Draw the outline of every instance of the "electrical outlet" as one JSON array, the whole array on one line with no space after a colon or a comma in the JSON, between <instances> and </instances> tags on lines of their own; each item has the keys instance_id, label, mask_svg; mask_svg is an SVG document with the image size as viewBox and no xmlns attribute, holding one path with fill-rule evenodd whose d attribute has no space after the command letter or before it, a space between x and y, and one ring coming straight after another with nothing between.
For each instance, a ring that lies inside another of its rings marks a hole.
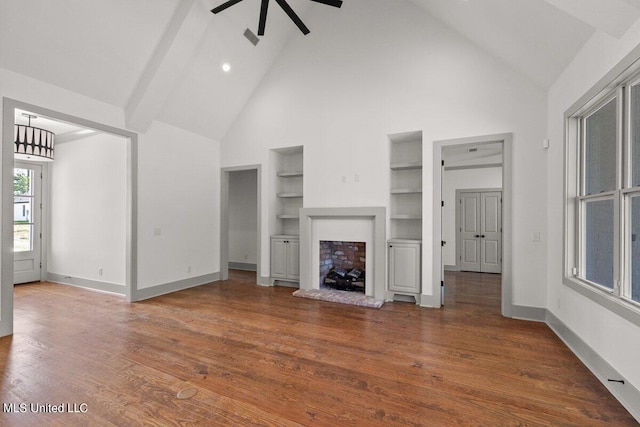
<instances>
[{"instance_id":1,"label":"electrical outlet","mask_svg":"<svg viewBox=\"0 0 640 427\"><path fill-rule=\"evenodd\" d=\"M191 273L191 266L187 266L187 273Z\"/></svg>"},{"instance_id":2,"label":"electrical outlet","mask_svg":"<svg viewBox=\"0 0 640 427\"><path fill-rule=\"evenodd\" d=\"M102 267L99 267L98 270L98 275L101 276L103 275L103 271Z\"/></svg>"}]
</instances>

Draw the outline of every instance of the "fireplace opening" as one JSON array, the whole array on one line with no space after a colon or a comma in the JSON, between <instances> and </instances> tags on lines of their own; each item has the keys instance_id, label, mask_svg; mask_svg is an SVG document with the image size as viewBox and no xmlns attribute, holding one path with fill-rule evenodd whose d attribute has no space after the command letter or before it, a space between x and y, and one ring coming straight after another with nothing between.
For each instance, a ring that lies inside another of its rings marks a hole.
<instances>
[{"instance_id":1,"label":"fireplace opening","mask_svg":"<svg viewBox=\"0 0 640 427\"><path fill-rule=\"evenodd\" d=\"M319 283L321 289L333 289L356 292L365 293L366 251L366 242L320 241L320 274Z\"/></svg>"}]
</instances>

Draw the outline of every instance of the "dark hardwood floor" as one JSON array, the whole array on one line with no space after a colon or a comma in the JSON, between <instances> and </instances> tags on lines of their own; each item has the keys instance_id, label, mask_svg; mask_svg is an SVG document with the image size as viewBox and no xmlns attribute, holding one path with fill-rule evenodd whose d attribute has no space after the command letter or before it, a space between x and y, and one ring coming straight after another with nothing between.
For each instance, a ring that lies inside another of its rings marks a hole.
<instances>
[{"instance_id":1,"label":"dark hardwood floor","mask_svg":"<svg viewBox=\"0 0 640 427\"><path fill-rule=\"evenodd\" d=\"M115 296L50 283L21 285L15 287L15 335L0 339L2 426L150 426L243 425L281 426L300 425L329 426L508 426L616 426L637 425L633 419L545 324L501 318L499 311L499 277L459 273L447 277L446 307L438 310L421 308L409 303L386 303L380 310L295 298L290 288L260 288L249 273L233 272L232 279L133 304ZM85 413L6 413L8 404L71 404ZM198 393L187 399L177 399L178 392L185 390Z\"/></svg>"}]
</instances>

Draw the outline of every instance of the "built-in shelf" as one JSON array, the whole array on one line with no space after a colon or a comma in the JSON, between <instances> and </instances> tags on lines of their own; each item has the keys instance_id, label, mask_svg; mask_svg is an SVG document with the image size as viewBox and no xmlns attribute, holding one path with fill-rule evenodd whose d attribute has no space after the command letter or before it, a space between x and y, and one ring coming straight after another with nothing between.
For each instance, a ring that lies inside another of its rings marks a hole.
<instances>
[{"instance_id":1,"label":"built-in shelf","mask_svg":"<svg viewBox=\"0 0 640 427\"><path fill-rule=\"evenodd\" d=\"M270 155L273 173L271 182L273 190L274 215L275 221L271 233L279 235L295 235L299 234L299 211L303 206L303 147L300 146L296 147L290 147L272 150Z\"/></svg>"},{"instance_id":2,"label":"built-in shelf","mask_svg":"<svg viewBox=\"0 0 640 427\"><path fill-rule=\"evenodd\" d=\"M423 216L419 215L401 214L393 214L389 217L393 220L421 220Z\"/></svg>"},{"instance_id":3,"label":"built-in shelf","mask_svg":"<svg viewBox=\"0 0 640 427\"><path fill-rule=\"evenodd\" d=\"M395 171L402 170L412 170L419 169L423 168L421 163L395 163L390 165L390 169Z\"/></svg>"},{"instance_id":4,"label":"built-in shelf","mask_svg":"<svg viewBox=\"0 0 640 427\"><path fill-rule=\"evenodd\" d=\"M303 176L303 172L301 171L293 171L289 172L278 172L277 175L278 177L285 178L290 178L301 177Z\"/></svg>"},{"instance_id":5,"label":"built-in shelf","mask_svg":"<svg viewBox=\"0 0 640 427\"><path fill-rule=\"evenodd\" d=\"M302 198L304 194L300 193L278 193L277 196L279 198Z\"/></svg>"},{"instance_id":6,"label":"built-in shelf","mask_svg":"<svg viewBox=\"0 0 640 427\"><path fill-rule=\"evenodd\" d=\"M299 219L299 215L280 214L279 214L277 217L279 219Z\"/></svg>"},{"instance_id":7,"label":"built-in shelf","mask_svg":"<svg viewBox=\"0 0 640 427\"><path fill-rule=\"evenodd\" d=\"M422 193L422 189L416 188L411 188L403 189L405 188L401 188L399 189L393 189L391 190L391 194L420 194Z\"/></svg>"},{"instance_id":8,"label":"built-in shelf","mask_svg":"<svg viewBox=\"0 0 640 427\"><path fill-rule=\"evenodd\" d=\"M389 136L390 144L390 231L389 237L393 238L414 239L421 239L422 233L422 132L411 132Z\"/></svg>"}]
</instances>

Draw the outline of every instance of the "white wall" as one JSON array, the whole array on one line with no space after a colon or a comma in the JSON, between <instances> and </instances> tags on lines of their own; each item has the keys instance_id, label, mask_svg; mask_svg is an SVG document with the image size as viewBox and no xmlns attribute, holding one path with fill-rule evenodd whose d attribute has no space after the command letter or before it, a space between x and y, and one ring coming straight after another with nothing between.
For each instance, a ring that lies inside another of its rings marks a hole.
<instances>
[{"instance_id":1,"label":"white wall","mask_svg":"<svg viewBox=\"0 0 640 427\"><path fill-rule=\"evenodd\" d=\"M548 154L549 164L548 170L549 178L548 204L549 240L548 245L547 308L575 333L624 376L635 388L640 388L640 370L637 365L640 358L640 328L618 316L562 284L563 236L563 164L564 112L593 86L624 57L640 43L640 22L636 22L628 32L619 40L599 32L590 39L562 75L549 90L548 101L548 133L551 144Z\"/></svg>"},{"instance_id":2,"label":"white wall","mask_svg":"<svg viewBox=\"0 0 640 427\"><path fill-rule=\"evenodd\" d=\"M50 220L49 225L48 272L61 275L93 280L125 286L126 240L126 145L123 138L105 134L99 134L81 139L56 145L55 160L49 167L49 204ZM102 275L97 269L102 268Z\"/></svg>"},{"instance_id":3,"label":"white wall","mask_svg":"<svg viewBox=\"0 0 640 427\"><path fill-rule=\"evenodd\" d=\"M544 281L546 256L544 244L530 242L531 231L546 233L546 217L535 213L546 201L546 156L540 145L546 130L546 92L429 16L411 3L376 0L349 0L337 14L330 8L317 8L329 25L316 25L307 37L294 37L277 60L223 140L222 149L223 166L262 163L264 174L270 174L267 149L304 144L304 207L389 206L389 173L388 134L422 129L424 142L423 237L423 293L431 294L432 247L432 210L432 141L510 132L514 133L514 304L544 308L546 301ZM268 180L263 180L262 277L269 274ZM347 175L346 183L341 182L341 175Z\"/></svg>"},{"instance_id":4,"label":"white wall","mask_svg":"<svg viewBox=\"0 0 640 427\"><path fill-rule=\"evenodd\" d=\"M229 254L228 262L255 264L257 263L257 170L247 170L245 171L235 171L229 173Z\"/></svg>"},{"instance_id":5,"label":"white wall","mask_svg":"<svg viewBox=\"0 0 640 427\"><path fill-rule=\"evenodd\" d=\"M443 187L442 192L445 205L442 216L443 240L447 242L443 249L443 264L446 266L456 266L456 217L457 203L455 199L456 195L456 190L469 189L498 188L502 188L502 168L498 167L491 168L470 169L454 170L445 170L442 183Z\"/></svg>"},{"instance_id":6,"label":"white wall","mask_svg":"<svg viewBox=\"0 0 640 427\"><path fill-rule=\"evenodd\" d=\"M147 133L139 135L138 204L138 287L142 289L173 282L192 277L219 272L219 186L219 142L158 122L154 122ZM0 97L7 97L126 130L123 109L0 68ZM154 236L154 228L161 228L161 236ZM187 273L187 266L191 266L191 272Z\"/></svg>"},{"instance_id":7,"label":"white wall","mask_svg":"<svg viewBox=\"0 0 640 427\"><path fill-rule=\"evenodd\" d=\"M219 204L220 196L219 145L214 141L159 122L154 122L147 133L139 137L140 148L139 171L139 280L138 287L142 289L187 278L220 272L220 209Z\"/></svg>"}]
</instances>

